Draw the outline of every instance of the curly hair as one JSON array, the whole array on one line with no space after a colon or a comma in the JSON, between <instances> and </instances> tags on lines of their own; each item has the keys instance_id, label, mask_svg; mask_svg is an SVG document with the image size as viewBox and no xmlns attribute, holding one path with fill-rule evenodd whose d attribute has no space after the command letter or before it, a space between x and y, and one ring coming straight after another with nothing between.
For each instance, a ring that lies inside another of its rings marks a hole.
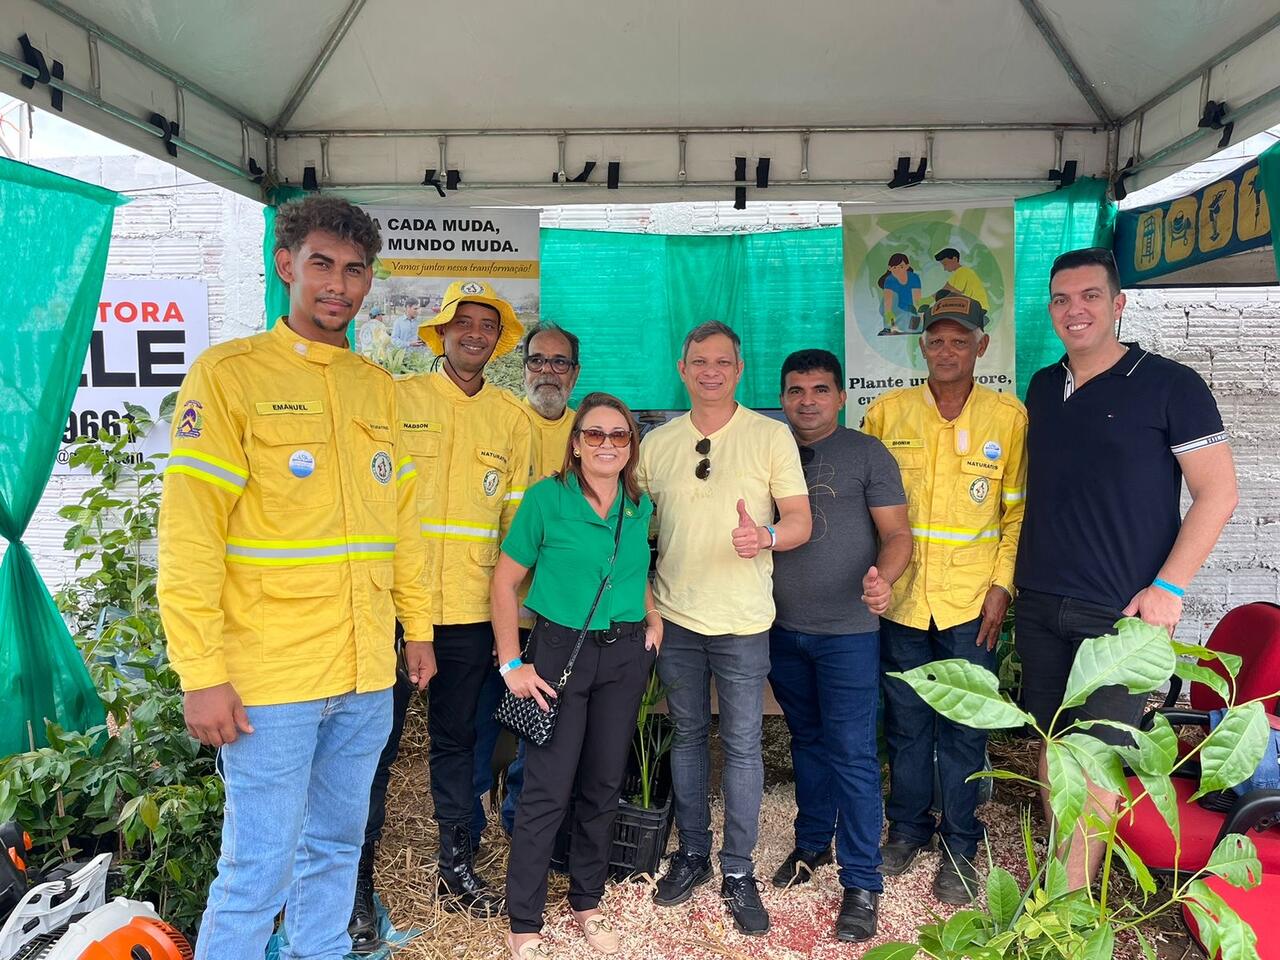
<instances>
[{"instance_id":1,"label":"curly hair","mask_svg":"<svg viewBox=\"0 0 1280 960\"><path fill-rule=\"evenodd\" d=\"M275 250L286 249L296 252L308 234L314 231L325 231L351 242L365 253L365 264L370 265L382 246L378 225L366 212L343 199L330 196L313 195L285 204L278 208L275 221Z\"/></svg>"}]
</instances>

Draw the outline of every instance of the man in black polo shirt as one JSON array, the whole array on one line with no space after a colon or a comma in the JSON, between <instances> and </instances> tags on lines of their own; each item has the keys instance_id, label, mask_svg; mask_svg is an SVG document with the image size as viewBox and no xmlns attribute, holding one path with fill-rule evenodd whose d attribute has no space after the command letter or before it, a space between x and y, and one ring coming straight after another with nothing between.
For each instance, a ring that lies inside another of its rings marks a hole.
<instances>
[{"instance_id":1,"label":"man in black polo shirt","mask_svg":"<svg viewBox=\"0 0 1280 960\"><path fill-rule=\"evenodd\" d=\"M1069 252L1056 259L1051 272L1049 313L1067 356L1033 375L1026 398L1029 421L1027 501L1017 559L1016 646L1022 661L1025 704L1045 730L1063 700L1068 675L1081 640L1111 633L1116 620L1130 615L1173 632L1182 614L1182 595L1214 546L1238 499L1232 455L1214 398L1199 375L1186 366L1117 340L1117 327L1126 301L1111 250L1093 248ZM1119 686L1104 687L1058 720L1058 729L1076 720L1105 719L1137 724L1146 699ZM1088 846L1077 834L1067 856L1068 878L1073 888L1084 886L1094 874L1102 845ZM1091 802L1104 817L1114 810L1119 797L1089 784ZM1120 731L1099 726L1089 732L1113 743ZM1183 519L1180 498L1184 478L1193 503ZM1047 777L1043 751L1039 776Z\"/></svg>"}]
</instances>

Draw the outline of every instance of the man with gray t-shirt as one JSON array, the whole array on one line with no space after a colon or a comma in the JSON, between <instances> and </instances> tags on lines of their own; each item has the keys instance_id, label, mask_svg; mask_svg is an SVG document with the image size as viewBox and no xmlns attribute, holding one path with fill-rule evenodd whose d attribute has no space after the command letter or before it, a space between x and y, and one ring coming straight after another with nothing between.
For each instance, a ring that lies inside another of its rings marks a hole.
<instances>
[{"instance_id":1,"label":"man with gray t-shirt","mask_svg":"<svg viewBox=\"0 0 1280 960\"><path fill-rule=\"evenodd\" d=\"M892 585L911 561L912 543L904 490L897 462L878 439L837 425L846 398L840 361L828 351L811 349L790 354L782 366L782 408L799 445L814 518L810 542L776 558L773 579L776 619L770 634L770 681L791 733L791 749L796 781L795 849L774 874L773 883L780 888L807 881L815 867L832 861L831 842L834 834L843 897L834 932L840 940L859 942L875 936L881 879L879 846L883 815L876 733L879 674L879 615L889 607Z\"/></svg>"}]
</instances>

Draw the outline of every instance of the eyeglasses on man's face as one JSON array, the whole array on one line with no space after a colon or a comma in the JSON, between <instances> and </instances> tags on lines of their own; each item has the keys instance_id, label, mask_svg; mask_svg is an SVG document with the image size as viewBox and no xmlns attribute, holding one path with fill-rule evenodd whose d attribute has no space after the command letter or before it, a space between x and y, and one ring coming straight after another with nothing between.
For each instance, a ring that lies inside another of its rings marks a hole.
<instances>
[{"instance_id":1,"label":"eyeglasses on man's face","mask_svg":"<svg viewBox=\"0 0 1280 960\"><path fill-rule=\"evenodd\" d=\"M572 359L559 355L548 357L538 354L533 354L525 357L524 364L531 372L540 372L549 367L555 374L565 374L576 365Z\"/></svg>"},{"instance_id":2,"label":"eyeglasses on man's face","mask_svg":"<svg viewBox=\"0 0 1280 960\"><path fill-rule=\"evenodd\" d=\"M587 428L579 431L579 435L588 446L595 447L600 447L607 438L614 448L621 448L629 446L631 439L631 431L627 429L615 429L607 432L598 428Z\"/></svg>"}]
</instances>

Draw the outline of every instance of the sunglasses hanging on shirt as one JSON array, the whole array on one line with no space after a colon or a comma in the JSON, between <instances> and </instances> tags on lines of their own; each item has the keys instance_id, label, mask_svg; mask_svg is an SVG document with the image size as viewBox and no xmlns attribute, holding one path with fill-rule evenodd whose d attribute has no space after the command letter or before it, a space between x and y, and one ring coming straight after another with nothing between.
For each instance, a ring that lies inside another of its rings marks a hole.
<instances>
[{"instance_id":1,"label":"sunglasses hanging on shirt","mask_svg":"<svg viewBox=\"0 0 1280 960\"><path fill-rule=\"evenodd\" d=\"M704 458L699 461L695 468L695 476L700 480L707 480L711 471L711 463L708 455L711 447L711 439L704 437L695 444L695 451Z\"/></svg>"}]
</instances>

